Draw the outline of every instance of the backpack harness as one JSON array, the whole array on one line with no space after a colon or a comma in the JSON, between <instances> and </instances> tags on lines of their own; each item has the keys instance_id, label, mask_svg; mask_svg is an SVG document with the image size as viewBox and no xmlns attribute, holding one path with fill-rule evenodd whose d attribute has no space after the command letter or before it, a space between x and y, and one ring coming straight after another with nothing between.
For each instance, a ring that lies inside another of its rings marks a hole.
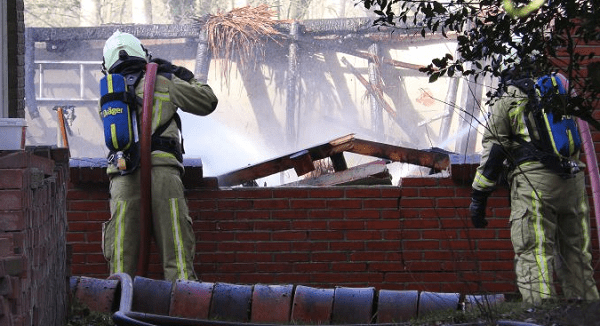
<instances>
[{"instance_id":1,"label":"backpack harness","mask_svg":"<svg viewBox=\"0 0 600 326\"><path fill-rule=\"evenodd\" d=\"M523 79L510 82L511 84L521 89L528 95L527 108L524 118L531 140L527 141L517 135L511 138L520 144L513 153L514 161L511 165L515 166L528 161L539 161L547 168L564 178L571 178L581 170L576 162L569 157L581 149L582 144L576 122L571 115L556 116L553 112L546 112L540 103L534 83L531 79ZM552 82L556 87L556 81L552 76ZM537 132L539 139L533 137ZM527 112L531 112L531 117Z\"/></svg>"},{"instance_id":2,"label":"backpack harness","mask_svg":"<svg viewBox=\"0 0 600 326\"><path fill-rule=\"evenodd\" d=\"M108 163L117 167L122 175L129 174L136 170L140 162L140 149L137 116L137 108L143 100L135 95L135 89L143 74L143 70L129 75L122 75L117 73L107 74L100 80L100 91L101 95L100 104L100 114L104 128L105 144L109 150ZM158 127L151 137L151 151L159 150L173 154L179 162L183 162L183 140L179 141L172 138L160 136L174 120L181 134L181 118L176 112L166 123Z\"/></svg>"}]
</instances>

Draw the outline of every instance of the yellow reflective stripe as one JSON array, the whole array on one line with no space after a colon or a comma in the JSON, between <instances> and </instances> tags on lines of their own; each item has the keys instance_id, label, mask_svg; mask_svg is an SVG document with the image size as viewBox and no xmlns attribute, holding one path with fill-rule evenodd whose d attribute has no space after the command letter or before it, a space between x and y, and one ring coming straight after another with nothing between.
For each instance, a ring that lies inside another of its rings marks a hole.
<instances>
[{"instance_id":1,"label":"yellow reflective stripe","mask_svg":"<svg viewBox=\"0 0 600 326\"><path fill-rule=\"evenodd\" d=\"M177 198L170 198L170 206L172 222L172 227L174 246L179 279L187 280L188 278L186 264L186 260L184 248L183 239L181 232L181 228L179 216L179 204Z\"/></svg>"},{"instance_id":2,"label":"yellow reflective stripe","mask_svg":"<svg viewBox=\"0 0 600 326\"><path fill-rule=\"evenodd\" d=\"M560 93L557 87L558 85L557 80L556 82L556 78L557 77L553 76L551 77L551 81L553 85L556 90L555 94L560 94Z\"/></svg>"},{"instance_id":3,"label":"yellow reflective stripe","mask_svg":"<svg viewBox=\"0 0 600 326\"><path fill-rule=\"evenodd\" d=\"M556 154L560 157L563 157L560 153L556 145L552 131L551 127L550 122L547 115L545 114L543 114L544 118L544 122L548 131L550 131L549 134L549 139L550 137L552 147L555 153Z\"/></svg>"},{"instance_id":4,"label":"yellow reflective stripe","mask_svg":"<svg viewBox=\"0 0 600 326\"><path fill-rule=\"evenodd\" d=\"M569 141L569 153L570 155L574 154L575 148L575 144L573 135L571 129L567 129L567 134Z\"/></svg>"},{"instance_id":5,"label":"yellow reflective stripe","mask_svg":"<svg viewBox=\"0 0 600 326\"><path fill-rule=\"evenodd\" d=\"M534 221L533 225L535 233L535 257L538 268L538 278L540 295L542 298L546 298L550 296L549 280L549 272L544 245L546 241L543 224L543 217L540 211L542 206L541 201L541 192L534 190L532 192L532 205L534 217Z\"/></svg>"},{"instance_id":6,"label":"yellow reflective stripe","mask_svg":"<svg viewBox=\"0 0 600 326\"><path fill-rule=\"evenodd\" d=\"M110 127L112 144L115 149L119 149L119 148L116 135L116 125L112 123ZM113 91L113 79L111 74L107 74L107 89L108 93L112 93Z\"/></svg>"},{"instance_id":7,"label":"yellow reflective stripe","mask_svg":"<svg viewBox=\"0 0 600 326\"><path fill-rule=\"evenodd\" d=\"M527 114L525 108L526 110L527 99L522 99L516 102L516 109L509 111L509 118L514 129L514 131L517 136L521 136L523 140L527 142L531 140L528 130L526 126L525 119L524 115Z\"/></svg>"},{"instance_id":8,"label":"yellow reflective stripe","mask_svg":"<svg viewBox=\"0 0 600 326\"><path fill-rule=\"evenodd\" d=\"M474 179L474 183L478 184L483 189L488 189L495 186L496 182L491 180L487 178L482 174L478 171L477 171Z\"/></svg>"},{"instance_id":9,"label":"yellow reflective stripe","mask_svg":"<svg viewBox=\"0 0 600 326\"><path fill-rule=\"evenodd\" d=\"M155 119L153 119L153 123L152 130L153 132L160 126L162 114L163 104L165 101L169 101L170 99L169 95L165 93L161 93L155 92L154 96L155 102L153 108L153 117L155 117Z\"/></svg>"},{"instance_id":10,"label":"yellow reflective stripe","mask_svg":"<svg viewBox=\"0 0 600 326\"><path fill-rule=\"evenodd\" d=\"M111 138L113 147L116 149L120 149L119 146L117 139L116 123L115 125L114 123L110 125Z\"/></svg>"},{"instance_id":11,"label":"yellow reflective stripe","mask_svg":"<svg viewBox=\"0 0 600 326\"><path fill-rule=\"evenodd\" d=\"M163 101L170 101L170 97L168 93L156 92L155 91L154 98L155 98L159 99Z\"/></svg>"},{"instance_id":12,"label":"yellow reflective stripe","mask_svg":"<svg viewBox=\"0 0 600 326\"><path fill-rule=\"evenodd\" d=\"M114 249L114 261L112 265L113 267L112 273L121 273L124 271L123 252L123 242L124 234L123 230L124 226L124 220L127 202L121 201L117 203L117 208L115 226Z\"/></svg>"},{"instance_id":13,"label":"yellow reflective stripe","mask_svg":"<svg viewBox=\"0 0 600 326\"><path fill-rule=\"evenodd\" d=\"M581 224L583 236L583 243L581 251L587 258L591 260L591 255L588 250L589 250L591 244L589 224L586 218L581 218ZM587 195L584 190L584 195L580 196L581 200L579 205L580 209L581 216L590 216L585 212L589 209L587 205Z\"/></svg>"},{"instance_id":14,"label":"yellow reflective stripe","mask_svg":"<svg viewBox=\"0 0 600 326\"><path fill-rule=\"evenodd\" d=\"M112 93L113 91L113 81L112 77L114 77L110 74L108 74L107 77L107 89L108 93Z\"/></svg>"},{"instance_id":15,"label":"yellow reflective stripe","mask_svg":"<svg viewBox=\"0 0 600 326\"><path fill-rule=\"evenodd\" d=\"M158 152L153 152L152 155L152 157L163 158L172 158L176 159L176 158L173 154L164 152L156 153Z\"/></svg>"}]
</instances>

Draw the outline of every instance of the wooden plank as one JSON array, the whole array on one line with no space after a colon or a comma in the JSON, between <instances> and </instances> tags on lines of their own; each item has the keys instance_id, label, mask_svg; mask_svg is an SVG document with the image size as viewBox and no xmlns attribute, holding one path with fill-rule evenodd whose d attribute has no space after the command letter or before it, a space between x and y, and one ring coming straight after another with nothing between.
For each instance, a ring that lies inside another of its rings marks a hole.
<instances>
[{"instance_id":1,"label":"wooden plank","mask_svg":"<svg viewBox=\"0 0 600 326\"><path fill-rule=\"evenodd\" d=\"M333 165L334 171L338 172L339 171L343 171L348 169L346 161L343 155L343 153L338 153L334 154L330 157Z\"/></svg>"},{"instance_id":2,"label":"wooden plank","mask_svg":"<svg viewBox=\"0 0 600 326\"><path fill-rule=\"evenodd\" d=\"M314 178L301 180L284 185L287 186L331 186L354 185L391 185L391 176L385 164L381 162L369 163L353 167L343 171L332 174L327 174Z\"/></svg>"},{"instance_id":3,"label":"wooden plank","mask_svg":"<svg viewBox=\"0 0 600 326\"><path fill-rule=\"evenodd\" d=\"M406 163L433 168L435 171L442 171L450 166L450 162L449 155L445 153L434 152L401 147L369 141L361 139L354 139L354 145L350 152L370 156L387 159L398 162Z\"/></svg>"},{"instance_id":4,"label":"wooden plank","mask_svg":"<svg viewBox=\"0 0 600 326\"><path fill-rule=\"evenodd\" d=\"M293 162L295 171L298 176L301 176L307 173L314 171L315 167L312 159L310 155L307 150L303 150L299 152L290 156L290 158Z\"/></svg>"}]
</instances>

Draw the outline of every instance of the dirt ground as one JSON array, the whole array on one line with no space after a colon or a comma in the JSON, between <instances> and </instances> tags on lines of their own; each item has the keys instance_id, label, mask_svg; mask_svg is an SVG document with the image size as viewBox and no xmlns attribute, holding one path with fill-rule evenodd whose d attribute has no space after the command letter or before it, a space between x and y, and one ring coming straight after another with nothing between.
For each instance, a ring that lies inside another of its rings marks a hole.
<instances>
[{"instance_id":1,"label":"dirt ground","mask_svg":"<svg viewBox=\"0 0 600 326\"><path fill-rule=\"evenodd\" d=\"M522 326L532 326L536 325L545 326L600 326L600 301L593 302L561 302L547 303L539 307L533 308L523 308L520 303L514 302L510 302L504 303L498 307L485 308L469 313L461 313L453 314L447 317L436 320L417 322L413 325L426 326L447 326L496 325L509 325L495 322L500 321L520 322ZM518 322L511 325L518 326Z\"/></svg>"},{"instance_id":2,"label":"dirt ground","mask_svg":"<svg viewBox=\"0 0 600 326\"><path fill-rule=\"evenodd\" d=\"M600 301L586 303L578 302L561 302L544 305L535 309L528 309L521 307L520 303L512 303L508 302L498 307L469 312L458 312L434 316L424 319L397 325L402 326L416 325L421 326L476 326L498 325L495 320L517 322L521 322L523 326L532 326L536 325L545 326L600 326ZM109 326L114 325L109 315L95 313L81 307L77 307L71 311L67 326ZM520 325L517 323L513 323L514 326Z\"/></svg>"},{"instance_id":3,"label":"dirt ground","mask_svg":"<svg viewBox=\"0 0 600 326\"><path fill-rule=\"evenodd\" d=\"M513 320L517 320L540 325L555 326L591 326L600 325L600 301L579 303L567 302L543 306L532 311L524 310L517 313Z\"/></svg>"}]
</instances>

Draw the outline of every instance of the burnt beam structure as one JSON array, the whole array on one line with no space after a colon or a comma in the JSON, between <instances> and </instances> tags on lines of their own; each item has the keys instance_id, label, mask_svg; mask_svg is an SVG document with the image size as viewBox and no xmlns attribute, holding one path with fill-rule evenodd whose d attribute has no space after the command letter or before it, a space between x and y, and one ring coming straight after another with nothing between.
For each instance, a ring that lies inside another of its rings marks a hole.
<instances>
[{"instance_id":1,"label":"burnt beam structure","mask_svg":"<svg viewBox=\"0 0 600 326\"><path fill-rule=\"evenodd\" d=\"M246 183L290 169L294 169L299 177L315 169L308 165L308 159L312 162L327 158L332 160L335 172L348 170L343 154L346 152L375 157L392 161L428 167L438 172L449 168L450 164L449 154L445 153L401 147L355 138L353 133L313 147L306 148L297 152L279 157L218 176L219 186L234 186Z\"/></svg>"}]
</instances>

